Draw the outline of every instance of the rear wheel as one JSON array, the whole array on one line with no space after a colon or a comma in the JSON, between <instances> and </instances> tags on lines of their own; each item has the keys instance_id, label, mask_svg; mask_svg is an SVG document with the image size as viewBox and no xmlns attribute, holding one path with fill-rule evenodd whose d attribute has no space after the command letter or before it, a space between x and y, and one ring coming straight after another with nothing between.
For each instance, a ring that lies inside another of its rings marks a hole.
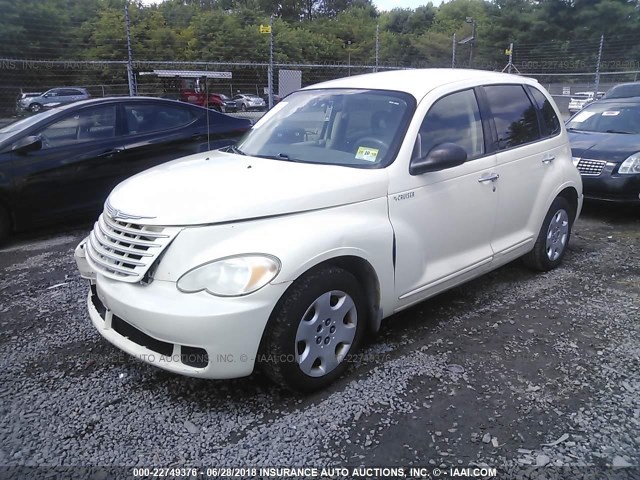
<instances>
[{"instance_id":1,"label":"rear wheel","mask_svg":"<svg viewBox=\"0 0 640 480\"><path fill-rule=\"evenodd\" d=\"M40 112L42 109L42 105L38 103L33 103L28 106L29 111L30 111L34 113Z\"/></svg>"},{"instance_id":2,"label":"rear wheel","mask_svg":"<svg viewBox=\"0 0 640 480\"><path fill-rule=\"evenodd\" d=\"M542 271L547 271L556 268L561 262L566 252L570 237L574 214L568 201L562 197L557 197L552 204L546 216L533 249L533 250L523 257L524 263L531 268Z\"/></svg>"},{"instance_id":3,"label":"rear wheel","mask_svg":"<svg viewBox=\"0 0 640 480\"><path fill-rule=\"evenodd\" d=\"M291 390L308 392L323 388L338 378L347 368L346 356L357 351L365 330L367 308L364 296L357 280L351 273L336 267L326 267L307 274L296 281L278 303L268 323L260 348L259 362L264 372L275 382Z\"/></svg>"}]
</instances>

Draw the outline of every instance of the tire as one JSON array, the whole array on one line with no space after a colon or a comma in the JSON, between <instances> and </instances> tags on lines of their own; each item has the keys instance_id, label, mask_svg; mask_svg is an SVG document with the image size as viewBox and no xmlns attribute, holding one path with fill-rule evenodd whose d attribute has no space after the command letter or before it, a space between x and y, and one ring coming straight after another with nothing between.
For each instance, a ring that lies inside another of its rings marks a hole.
<instances>
[{"instance_id":1,"label":"tire","mask_svg":"<svg viewBox=\"0 0 640 480\"><path fill-rule=\"evenodd\" d=\"M9 236L11 229L11 223L9 215L5 208L0 205L0 245L3 245Z\"/></svg>"},{"instance_id":2,"label":"tire","mask_svg":"<svg viewBox=\"0 0 640 480\"><path fill-rule=\"evenodd\" d=\"M247 110L247 108L245 104L243 104L245 103L241 104L241 108L242 112L246 112Z\"/></svg>"},{"instance_id":3,"label":"tire","mask_svg":"<svg viewBox=\"0 0 640 480\"><path fill-rule=\"evenodd\" d=\"M530 268L541 271L548 271L553 269L560 265L568 247L572 227L575 215L568 201L562 197L557 197L551 205L545 218L533 249L523 257L523 262Z\"/></svg>"},{"instance_id":4,"label":"tire","mask_svg":"<svg viewBox=\"0 0 640 480\"><path fill-rule=\"evenodd\" d=\"M42 109L42 105L38 103L33 103L29 105L28 110L33 113L37 113L41 111Z\"/></svg>"},{"instance_id":5,"label":"tire","mask_svg":"<svg viewBox=\"0 0 640 480\"><path fill-rule=\"evenodd\" d=\"M359 283L351 273L336 267L324 267L308 273L296 280L279 301L270 318L261 342L258 358L259 365L267 376L276 383L292 391L309 392L324 388L343 374L348 365L348 356L356 352L366 329L367 304Z\"/></svg>"}]
</instances>

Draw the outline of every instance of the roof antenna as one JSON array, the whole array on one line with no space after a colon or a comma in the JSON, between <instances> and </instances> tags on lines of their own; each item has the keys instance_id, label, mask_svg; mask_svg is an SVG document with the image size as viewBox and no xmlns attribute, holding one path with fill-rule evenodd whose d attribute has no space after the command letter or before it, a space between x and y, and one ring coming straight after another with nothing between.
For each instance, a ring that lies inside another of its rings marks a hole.
<instances>
[{"instance_id":1,"label":"roof antenna","mask_svg":"<svg viewBox=\"0 0 640 480\"><path fill-rule=\"evenodd\" d=\"M210 117L209 104L209 100L208 83L207 78L206 76L202 78L205 84L205 105L207 112L206 111L207 125L207 150L209 151L211 150L210 133Z\"/></svg>"}]
</instances>

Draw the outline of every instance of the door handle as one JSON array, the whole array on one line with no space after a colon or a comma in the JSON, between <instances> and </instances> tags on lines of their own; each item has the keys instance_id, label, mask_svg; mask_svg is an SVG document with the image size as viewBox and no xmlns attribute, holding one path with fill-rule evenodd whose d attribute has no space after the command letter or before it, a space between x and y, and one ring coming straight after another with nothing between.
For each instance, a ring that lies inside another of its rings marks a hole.
<instances>
[{"instance_id":1,"label":"door handle","mask_svg":"<svg viewBox=\"0 0 640 480\"><path fill-rule=\"evenodd\" d=\"M478 182L483 183L483 182L494 181L500 178L498 173L490 173L482 176L478 179Z\"/></svg>"},{"instance_id":2,"label":"door handle","mask_svg":"<svg viewBox=\"0 0 640 480\"><path fill-rule=\"evenodd\" d=\"M542 163L547 164L551 163L554 159L555 161L555 156L550 154L546 154L542 159Z\"/></svg>"},{"instance_id":3,"label":"door handle","mask_svg":"<svg viewBox=\"0 0 640 480\"><path fill-rule=\"evenodd\" d=\"M120 153L125 150L123 149L125 148L116 148L105 151L97 157L107 157L115 155Z\"/></svg>"}]
</instances>

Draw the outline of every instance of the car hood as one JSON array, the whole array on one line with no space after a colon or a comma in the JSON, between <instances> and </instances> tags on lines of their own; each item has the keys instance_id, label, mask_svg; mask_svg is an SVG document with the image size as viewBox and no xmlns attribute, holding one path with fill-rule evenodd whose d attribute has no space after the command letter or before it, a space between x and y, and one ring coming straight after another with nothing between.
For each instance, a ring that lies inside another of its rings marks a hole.
<instances>
[{"instance_id":1,"label":"car hood","mask_svg":"<svg viewBox=\"0 0 640 480\"><path fill-rule=\"evenodd\" d=\"M640 151L640 134L622 134L576 131L570 131L569 135L572 151L574 157L604 160L617 163L621 163L632 154Z\"/></svg>"},{"instance_id":2,"label":"car hood","mask_svg":"<svg viewBox=\"0 0 640 480\"><path fill-rule=\"evenodd\" d=\"M120 218L134 218L134 222L139 224L171 226L211 224L267 217L326 208L378 198L387 195L388 179L386 171L382 169L359 169L341 166L297 163L238 155L216 151L186 157L158 166L125 180L113 190L107 202L111 209L119 211Z\"/></svg>"}]
</instances>

